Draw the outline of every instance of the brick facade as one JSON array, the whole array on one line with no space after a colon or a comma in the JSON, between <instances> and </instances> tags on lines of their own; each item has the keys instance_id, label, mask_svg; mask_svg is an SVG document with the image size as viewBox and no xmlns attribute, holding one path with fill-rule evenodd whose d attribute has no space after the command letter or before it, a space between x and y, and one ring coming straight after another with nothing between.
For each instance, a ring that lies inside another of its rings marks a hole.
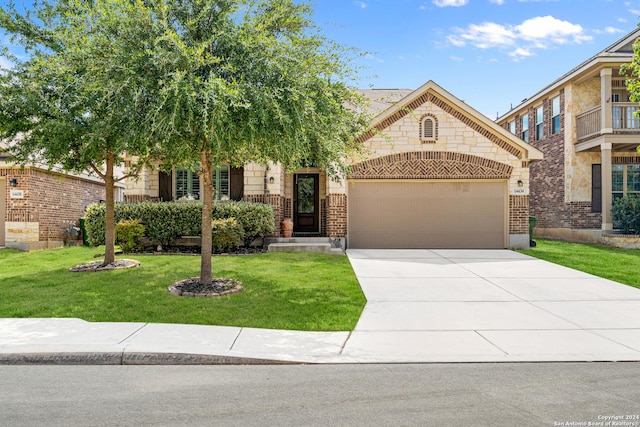
<instances>
[{"instance_id":1,"label":"brick facade","mask_svg":"<svg viewBox=\"0 0 640 427\"><path fill-rule=\"evenodd\" d=\"M560 131L551 136L551 108L552 98L548 98L536 106L543 105L543 139L535 140L535 108L530 108L527 112L529 119L529 138L528 143L543 152L545 160L531 164L530 169L530 197L529 202L531 215L537 218L536 227L545 228L567 228L571 226L571 209L569 204L565 202L565 119L564 115L565 107L564 91L560 91ZM516 134L522 135L521 116L516 116Z\"/></svg>"},{"instance_id":2,"label":"brick facade","mask_svg":"<svg viewBox=\"0 0 640 427\"><path fill-rule=\"evenodd\" d=\"M509 198L509 234L527 234L529 231L529 219L528 219L530 210L529 203L529 196L515 195L511 195Z\"/></svg>"},{"instance_id":3,"label":"brick facade","mask_svg":"<svg viewBox=\"0 0 640 427\"><path fill-rule=\"evenodd\" d=\"M0 168L0 176L6 176L7 187L12 178L17 179L17 186L10 189L24 190L24 198L10 198L8 188L6 199L6 211L5 222L38 223L39 235L39 242L52 241L62 241L64 237L64 229L68 220L77 223L89 204L98 202L105 199L104 184L67 175L53 173L32 167L27 167L23 169L15 168Z\"/></svg>"},{"instance_id":4,"label":"brick facade","mask_svg":"<svg viewBox=\"0 0 640 427\"><path fill-rule=\"evenodd\" d=\"M327 198L327 237L345 237L347 233L347 196L344 194L329 194Z\"/></svg>"},{"instance_id":5,"label":"brick facade","mask_svg":"<svg viewBox=\"0 0 640 427\"><path fill-rule=\"evenodd\" d=\"M591 202L572 202L569 204L571 223L571 229L600 229L602 222L602 214L592 212L592 206Z\"/></svg>"}]
</instances>

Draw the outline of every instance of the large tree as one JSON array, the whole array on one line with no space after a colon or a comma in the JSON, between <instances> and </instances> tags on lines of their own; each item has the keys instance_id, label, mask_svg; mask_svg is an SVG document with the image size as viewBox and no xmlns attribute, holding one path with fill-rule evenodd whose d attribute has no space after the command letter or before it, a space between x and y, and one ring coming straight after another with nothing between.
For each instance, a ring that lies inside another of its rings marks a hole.
<instances>
[{"instance_id":1,"label":"large tree","mask_svg":"<svg viewBox=\"0 0 640 427\"><path fill-rule=\"evenodd\" d=\"M15 160L21 164L44 163L51 168L72 172L91 172L104 179L106 195L106 247L104 264L114 263L114 183L135 175L148 161L152 152L144 122L152 105L153 86L158 82L148 65L153 59L152 49L154 40L152 15L142 2L126 0L62 0L37 2L32 10L20 13L12 3L0 10L0 29L9 35L12 43L23 48L27 54L24 60L12 55L5 49L4 54L14 62L14 67L0 71L0 137L11 142L10 151ZM118 175L114 171L122 162L125 154L136 157L127 175Z\"/></svg>"},{"instance_id":2,"label":"large tree","mask_svg":"<svg viewBox=\"0 0 640 427\"><path fill-rule=\"evenodd\" d=\"M363 100L347 83L355 76L354 60L358 53L327 40L311 21L312 8L306 3L290 0L150 0L146 3L152 8L160 30L151 65L162 80L158 106L151 120L153 133L166 155L165 162L184 165L197 165L203 184L201 283L211 284L211 214L214 190L212 176L217 166L227 163L236 166L249 162L278 162L291 171L313 161L335 178L345 171L345 159L362 149L356 138L369 122L362 112Z\"/></svg>"}]
</instances>

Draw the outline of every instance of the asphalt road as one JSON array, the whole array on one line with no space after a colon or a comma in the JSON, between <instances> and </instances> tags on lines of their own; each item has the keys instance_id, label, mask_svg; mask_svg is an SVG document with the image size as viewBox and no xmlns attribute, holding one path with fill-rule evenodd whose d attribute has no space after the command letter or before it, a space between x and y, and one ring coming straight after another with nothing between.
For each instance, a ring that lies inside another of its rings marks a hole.
<instances>
[{"instance_id":1,"label":"asphalt road","mask_svg":"<svg viewBox=\"0 0 640 427\"><path fill-rule=\"evenodd\" d=\"M312 365L280 366L0 366L0 426L182 426L216 425L227 426L385 426L564 426L569 425L640 426L640 363L540 363L536 364Z\"/></svg>"}]
</instances>

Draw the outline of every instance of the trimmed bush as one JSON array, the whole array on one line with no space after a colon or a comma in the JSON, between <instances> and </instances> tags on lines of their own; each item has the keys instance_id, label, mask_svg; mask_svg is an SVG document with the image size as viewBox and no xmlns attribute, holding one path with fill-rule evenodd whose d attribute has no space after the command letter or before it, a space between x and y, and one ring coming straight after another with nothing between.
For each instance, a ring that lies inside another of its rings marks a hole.
<instances>
[{"instance_id":1,"label":"trimmed bush","mask_svg":"<svg viewBox=\"0 0 640 427\"><path fill-rule=\"evenodd\" d=\"M244 231L242 226L236 219L231 217L231 218L212 220L212 246L214 251L223 252L237 247L244 235Z\"/></svg>"},{"instance_id":2,"label":"trimmed bush","mask_svg":"<svg viewBox=\"0 0 640 427\"><path fill-rule=\"evenodd\" d=\"M164 202L158 203L144 202L142 203L118 203L115 207L115 222L138 219L145 227L145 234L148 239L159 242L164 247L171 247L181 236L201 236L202 202ZM264 237L275 229L275 221L272 206L258 203L225 201L215 203L213 207L212 218L217 219L235 218L244 230L244 243L250 243L253 239ZM89 244L95 246L104 244L105 224L105 204L91 204L85 214L85 225L87 232L87 239Z\"/></svg>"},{"instance_id":3,"label":"trimmed bush","mask_svg":"<svg viewBox=\"0 0 640 427\"><path fill-rule=\"evenodd\" d=\"M235 218L242 226L244 230L244 242L247 247L255 238L263 238L275 230L275 219L272 205L267 204L238 201L215 202L212 215L214 219L231 218Z\"/></svg>"},{"instance_id":4,"label":"trimmed bush","mask_svg":"<svg viewBox=\"0 0 640 427\"><path fill-rule=\"evenodd\" d=\"M625 234L640 234L640 197L636 196L626 196L626 197L615 199L612 208L612 219L614 228L618 228Z\"/></svg>"},{"instance_id":5,"label":"trimmed bush","mask_svg":"<svg viewBox=\"0 0 640 427\"><path fill-rule=\"evenodd\" d=\"M123 252L128 253L139 251L141 249L140 240L144 235L145 231L145 227L137 220L122 220L117 223L115 227L115 243L120 246Z\"/></svg>"}]
</instances>

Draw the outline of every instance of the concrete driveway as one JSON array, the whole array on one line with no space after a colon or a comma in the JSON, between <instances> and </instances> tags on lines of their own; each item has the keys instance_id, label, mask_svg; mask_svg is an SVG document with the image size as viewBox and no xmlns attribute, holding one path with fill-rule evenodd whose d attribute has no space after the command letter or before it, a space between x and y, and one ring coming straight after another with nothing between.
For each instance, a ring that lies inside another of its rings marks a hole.
<instances>
[{"instance_id":1,"label":"concrete driveway","mask_svg":"<svg viewBox=\"0 0 640 427\"><path fill-rule=\"evenodd\" d=\"M368 301L361 318L342 351L343 357L372 362L560 361L585 361L640 360L640 290L624 285L507 250L348 250L347 254Z\"/></svg>"}]
</instances>

